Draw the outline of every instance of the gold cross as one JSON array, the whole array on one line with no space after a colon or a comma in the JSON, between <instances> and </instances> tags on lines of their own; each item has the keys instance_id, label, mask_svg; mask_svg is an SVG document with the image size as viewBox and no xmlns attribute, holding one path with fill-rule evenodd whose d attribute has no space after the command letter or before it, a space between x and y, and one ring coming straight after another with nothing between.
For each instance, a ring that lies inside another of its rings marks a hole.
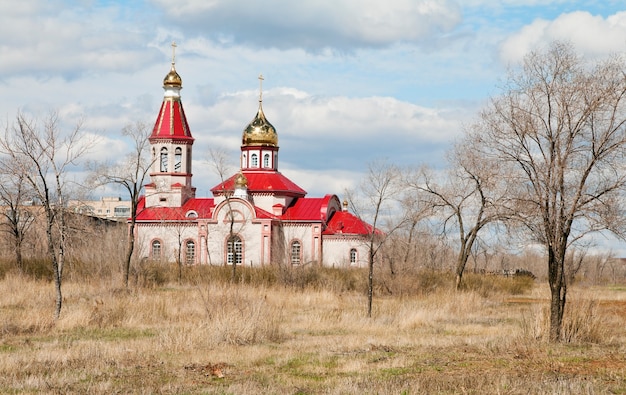
<instances>
[{"instance_id":1,"label":"gold cross","mask_svg":"<svg viewBox=\"0 0 626 395\"><path fill-rule=\"evenodd\" d=\"M174 40L171 45L172 47L172 65L176 64L175 63L175 50L177 46L177 45Z\"/></svg>"},{"instance_id":2,"label":"gold cross","mask_svg":"<svg viewBox=\"0 0 626 395\"><path fill-rule=\"evenodd\" d=\"M262 85L264 78L262 74L260 74L258 78L260 82L260 87L259 102L262 102Z\"/></svg>"}]
</instances>

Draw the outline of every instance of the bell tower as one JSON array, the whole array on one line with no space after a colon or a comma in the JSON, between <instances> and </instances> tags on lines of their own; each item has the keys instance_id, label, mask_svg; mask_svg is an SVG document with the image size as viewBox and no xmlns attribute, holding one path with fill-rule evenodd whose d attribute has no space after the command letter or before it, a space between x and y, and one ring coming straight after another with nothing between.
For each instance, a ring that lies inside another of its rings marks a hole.
<instances>
[{"instance_id":1,"label":"bell tower","mask_svg":"<svg viewBox=\"0 0 626 395\"><path fill-rule=\"evenodd\" d=\"M191 185L192 173L192 147L194 140L191 134L184 111L180 95L182 87L182 80L175 68L175 55L176 43L172 43L172 54L171 69L165 77L163 82L164 98L152 132L149 138L152 162L150 176L151 182L145 186L146 200L145 207L180 207L190 198L195 198L195 188Z\"/></svg>"}]
</instances>

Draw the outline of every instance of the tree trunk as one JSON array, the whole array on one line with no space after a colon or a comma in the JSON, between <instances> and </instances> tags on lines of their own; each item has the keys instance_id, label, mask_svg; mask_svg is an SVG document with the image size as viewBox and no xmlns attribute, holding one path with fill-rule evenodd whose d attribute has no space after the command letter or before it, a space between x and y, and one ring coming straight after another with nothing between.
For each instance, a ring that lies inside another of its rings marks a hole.
<instances>
[{"instance_id":1,"label":"tree trunk","mask_svg":"<svg viewBox=\"0 0 626 395\"><path fill-rule=\"evenodd\" d=\"M564 310L566 299L567 287L564 274L564 254L556 254L549 248L548 258L549 274L549 283L551 292L550 309L550 319L549 340L552 342L557 342L561 340L561 333Z\"/></svg>"},{"instance_id":2,"label":"tree trunk","mask_svg":"<svg viewBox=\"0 0 626 395\"><path fill-rule=\"evenodd\" d=\"M462 243L462 246L458 256L456 269L455 274L456 274L455 281L455 289L456 291L460 290L462 279L467 262L469 258L469 247L472 247L466 244L467 243Z\"/></svg>"},{"instance_id":3,"label":"tree trunk","mask_svg":"<svg viewBox=\"0 0 626 395\"><path fill-rule=\"evenodd\" d=\"M135 238L135 224L134 219L131 219L131 224L130 222L129 230L127 246L125 260L123 270L123 279L124 287L128 289L129 279L129 275L132 255L134 250Z\"/></svg>"},{"instance_id":4,"label":"tree trunk","mask_svg":"<svg viewBox=\"0 0 626 395\"><path fill-rule=\"evenodd\" d=\"M457 263L457 267L455 273L455 291L459 291L461 287L463 274L464 272L465 263L461 261L462 258L460 257L458 262Z\"/></svg>"},{"instance_id":5,"label":"tree trunk","mask_svg":"<svg viewBox=\"0 0 626 395\"><path fill-rule=\"evenodd\" d=\"M17 235L15 239L15 251L16 263L19 273L23 273L23 269L22 248L22 240L20 236L21 235Z\"/></svg>"},{"instance_id":6,"label":"tree trunk","mask_svg":"<svg viewBox=\"0 0 626 395\"><path fill-rule=\"evenodd\" d=\"M371 318L372 314L373 289L373 280L374 258L374 247L372 242L369 249L369 263L368 261L369 266L368 287L368 317Z\"/></svg>"},{"instance_id":7,"label":"tree trunk","mask_svg":"<svg viewBox=\"0 0 626 395\"><path fill-rule=\"evenodd\" d=\"M53 272L55 286L55 290L56 296L54 317L55 321L59 319L62 306L62 292L61 288L62 282L62 273L61 271L53 242L52 228L53 226L51 217L49 217L46 230L48 246L48 251L49 255L52 260Z\"/></svg>"},{"instance_id":8,"label":"tree trunk","mask_svg":"<svg viewBox=\"0 0 626 395\"><path fill-rule=\"evenodd\" d=\"M54 317L55 321L60 318L60 314L62 307L62 288L61 290L62 279L61 274L58 263L56 258L53 258L54 279L55 281L56 300Z\"/></svg>"}]
</instances>

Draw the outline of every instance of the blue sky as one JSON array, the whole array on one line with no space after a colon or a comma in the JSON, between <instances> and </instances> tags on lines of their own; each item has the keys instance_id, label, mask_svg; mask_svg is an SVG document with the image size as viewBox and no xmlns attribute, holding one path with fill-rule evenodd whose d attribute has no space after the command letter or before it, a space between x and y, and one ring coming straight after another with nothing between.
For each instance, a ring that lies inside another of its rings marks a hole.
<instances>
[{"instance_id":1,"label":"blue sky","mask_svg":"<svg viewBox=\"0 0 626 395\"><path fill-rule=\"evenodd\" d=\"M176 67L183 80L182 98L194 138L194 184L202 197L219 181L208 165L208 149L215 146L231 153L235 172L242 131L257 111L258 75L264 74L264 111L279 133L280 170L314 196L338 193L357 185L368 162L384 158L401 165L428 163L436 167L444 166L443 155L489 97L496 93L508 67L514 67L528 51L546 46L551 40L569 40L585 57L598 58L626 50L626 11L622 1L518 0L302 0L197 0L91 1L30 1L0 3L0 105L0 117L11 122L19 108L38 117L55 108L69 125L83 118L85 130L101 137L89 158L96 160L114 160L130 149L119 133L124 125L136 121L154 122L163 96L162 80L169 69L172 41L177 41ZM103 189L94 191L96 197L113 192Z\"/></svg>"}]
</instances>

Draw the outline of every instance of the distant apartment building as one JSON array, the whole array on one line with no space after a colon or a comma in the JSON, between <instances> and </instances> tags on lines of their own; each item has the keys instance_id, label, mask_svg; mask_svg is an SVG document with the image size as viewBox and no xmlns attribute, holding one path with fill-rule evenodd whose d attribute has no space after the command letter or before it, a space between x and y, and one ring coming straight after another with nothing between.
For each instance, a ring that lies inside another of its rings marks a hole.
<instances>
[{"instance_id":1,"label":"distant apartment building","mask_svg":"<svg viewBox=\"0 0 626 395\"><path fill-rule=\"evenodd\" d=\"M76 213L98 217L112 220L125 221L130 217L131 207L131 202L122 200L121 197L104 197L99 200L92 200L88 201L84 200L74 200L69 202L68 206Z\"/></svg>"}]
</instances>

